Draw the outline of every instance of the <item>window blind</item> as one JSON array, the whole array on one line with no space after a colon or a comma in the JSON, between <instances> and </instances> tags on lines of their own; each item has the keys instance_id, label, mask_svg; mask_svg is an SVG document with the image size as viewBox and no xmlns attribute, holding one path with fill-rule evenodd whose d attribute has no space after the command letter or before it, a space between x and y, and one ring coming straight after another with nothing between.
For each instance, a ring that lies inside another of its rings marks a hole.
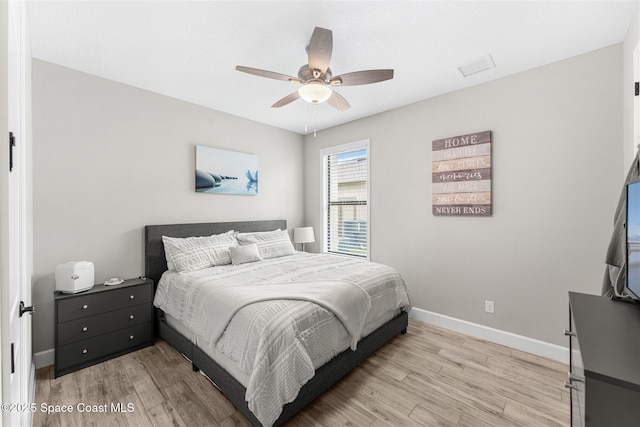
<instances>
[{"instance_id":1,"label":"window blind","mask_svg":"<svg viewBox=\"0 0 640 427\"><path fill-rule=\"evenodd\" d=\"M367 147L328 155L325 158L326 174L326 221L326 248L327 252L356 256L366 258L368 254L368 156Z\"/></svg>"}]
</instances>

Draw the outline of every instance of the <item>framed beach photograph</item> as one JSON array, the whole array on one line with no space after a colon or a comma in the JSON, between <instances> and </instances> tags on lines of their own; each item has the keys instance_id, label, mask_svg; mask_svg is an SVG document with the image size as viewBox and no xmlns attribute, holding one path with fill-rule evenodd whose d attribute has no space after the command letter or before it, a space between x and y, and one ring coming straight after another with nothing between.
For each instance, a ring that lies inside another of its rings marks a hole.
<instances>
[{"instance_id":1,"label":"framed beach photograph","mask_svg":"<svg viewBox=\"0 0 640 427\"><path fill-rule=\"evenodd\" d=\"M197 145L196 150L195 183L195 191L203 193L245 195L258 195L258 156L244 153Z\"/></svg>"}]
</instances>

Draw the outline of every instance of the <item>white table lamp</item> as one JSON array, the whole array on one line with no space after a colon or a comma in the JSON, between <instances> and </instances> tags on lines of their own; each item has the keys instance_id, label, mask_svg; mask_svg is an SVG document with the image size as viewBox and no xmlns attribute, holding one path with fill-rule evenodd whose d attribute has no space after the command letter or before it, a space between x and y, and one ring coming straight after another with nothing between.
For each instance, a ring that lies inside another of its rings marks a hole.
<instances>
[{"instance_id":1,"label":"white table lamp","mask_svg":"<svg viewBox=\"0 0 640 427\"><path fill-rule=\"evenodd\" d=\"M305 243L310 243L315 242L314 232L313 227L300 227L294 229L294 243L298 243L302 244L302 251L305 252Z\"/></svg>"}]
</instances>

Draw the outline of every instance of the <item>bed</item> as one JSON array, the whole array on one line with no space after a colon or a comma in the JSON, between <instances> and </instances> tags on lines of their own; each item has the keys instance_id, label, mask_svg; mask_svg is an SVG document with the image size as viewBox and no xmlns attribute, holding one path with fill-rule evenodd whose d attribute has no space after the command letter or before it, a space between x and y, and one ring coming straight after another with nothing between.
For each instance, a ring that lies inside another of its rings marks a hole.
<instances>
[{"instance_id":1,"label":"bed","mask_svg":"<svg viewBox=\"0 0 640 427\"><path fill-rule=\"evenodd\" d=\"M339 317L346 332L337 339L340 351L328 352L323 348L309 353L309 360L301 361L300 376L312 366L313 370L309 378L302 378L303 384L299 390L285 391L285 401L274 417L265 417L264 411L256 409L255 401L247 402L248 390L253 394L255 380L237 366L243 364L232 356L234 350L231 346L227 354L222 354L217 347L203 338L212 333L211 328L220 330L219 343L234 343L226 337L243 316L235 316L225 329L221 327L225 322L203 321L197 313L181 316L171 305L187 304L171 302L173 298L191 297L192 301L186 305L196 305L193 301L205 303L205 298L215 302L225 288L219 284L236 283L233 288L243 288L239 282L263 273L267 277L275 277L277 271L286 271L285 280L278 275L269 286L278 288L282 281L305 279L305 287L313 291L313 285L337 287L349 284L335 279L340 270L352 271L355 262L343 257L333 259L325 282L319 282L316 264L328 264L325 255L299 253L236 266L225 265L183 274L168 269L163 237L184 238L199 236L221 235L231 230L237 233L256 233L287 229L285 220L236 222L162 225L145 226L144 241L145 275L154 281L156 288L156 302L168 310L156 309L156 333L192 361L194 369L202 371L248 419L254 425L282 425L391 339L406 332L408 321L407 311L410 307L408 301L398 297L398 307L378 314L372 319L367 318L363 328L353 331L348 327L350 312L341 317L339 309L332 313ZM278 310L317 306L317 310L312 312L314 328L324 323L322 301L317 302L315 298L307 301L287 301ZM180 280L187 280L189 285L196 282L214 286L201 294L194 294L191 287L180 296L167 293L182 289ZM304 338L310 347L319 347L323 341L312 336ZM261 313L268 310L259 308L271 302L265 301L248 305ZM371 267L367 274L375 274L380 265L359 262ZM359 306L355 299L344 305L345 309ZM318 336L331 335L319 329ZM378 293L388 299L386 290ZM215 271L215 276L209 277L209 270ZM376 298L367 304L379 304ZM358 280L354 275L349 281ZM285 301L275 301L282 305ZM357 290L353 290L356 299ZM311 300L318 304L309 304Z\"/></svg>"}]
</instances>

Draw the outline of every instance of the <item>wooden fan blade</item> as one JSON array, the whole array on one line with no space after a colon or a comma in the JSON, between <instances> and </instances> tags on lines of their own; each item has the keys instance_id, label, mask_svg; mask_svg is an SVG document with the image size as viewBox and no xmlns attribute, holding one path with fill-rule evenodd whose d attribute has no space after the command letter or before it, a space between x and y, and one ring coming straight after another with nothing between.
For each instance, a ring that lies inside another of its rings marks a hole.
<instances>
[{"instance_id":1,"label":"wooden fan blade","mask_svg":"<svg viewBox=\"0 0 640 427\"><path fill-rule=\"evenodd\" d=\"M288 104L298 99L300 96L297 91L294 92L286 96L275 103L270 107L274 108L279 108Z\"/></svg>"},{"instance_id":2,"label":"wooden fan blade","mask_svg":"<svg viewBox=\"0 0 640 427\"><path fill-rule=\"evenodd\" d=\"M335 108L340 111L345 111L350 108L350 104L346 101L346 99L336 92L334 90L332 94L327 101L329 104Z\"/></svg>"},{"instance_id":3,"label":"wooden fan blade","mask_svg":"<svg viewBox=\"0 0 640 427\"><path fill-rule=\"evenodd\" d=\"M380 69L378 70L370 70L347 73L334 77L330 80L330 84L334 85L347 86L364 85L392 79L394 75L394 69Z\"/></svg>"},{"instance_id":4,"label":"wooden fan blade","mask_svg":"<svg viewBox=\"0 0 640 427\"><path fill-rule=\"evenodd\" d=\"M329 65L332 53L332 46L333 42L332 37L332 32L333 31L318 27L315 28L308 46L308 60L309 68L314 78L318 78L325 73ZM319 74L314 72L314 70L319 70Z\"/></svg>"},{"instance_id":5,"label":"wooden fan blade","mask_svg":"<svg viewBox=\"0 0 640 427\"><path fill-rule=\"evenodd\" d=\"M297 83L301 83L300 78L290 76L275 72L254 68L242 66L236 66L236 70L239 71L258 76L270 78L278 80L288 81Z\"/></svg>"}]
</instances>

